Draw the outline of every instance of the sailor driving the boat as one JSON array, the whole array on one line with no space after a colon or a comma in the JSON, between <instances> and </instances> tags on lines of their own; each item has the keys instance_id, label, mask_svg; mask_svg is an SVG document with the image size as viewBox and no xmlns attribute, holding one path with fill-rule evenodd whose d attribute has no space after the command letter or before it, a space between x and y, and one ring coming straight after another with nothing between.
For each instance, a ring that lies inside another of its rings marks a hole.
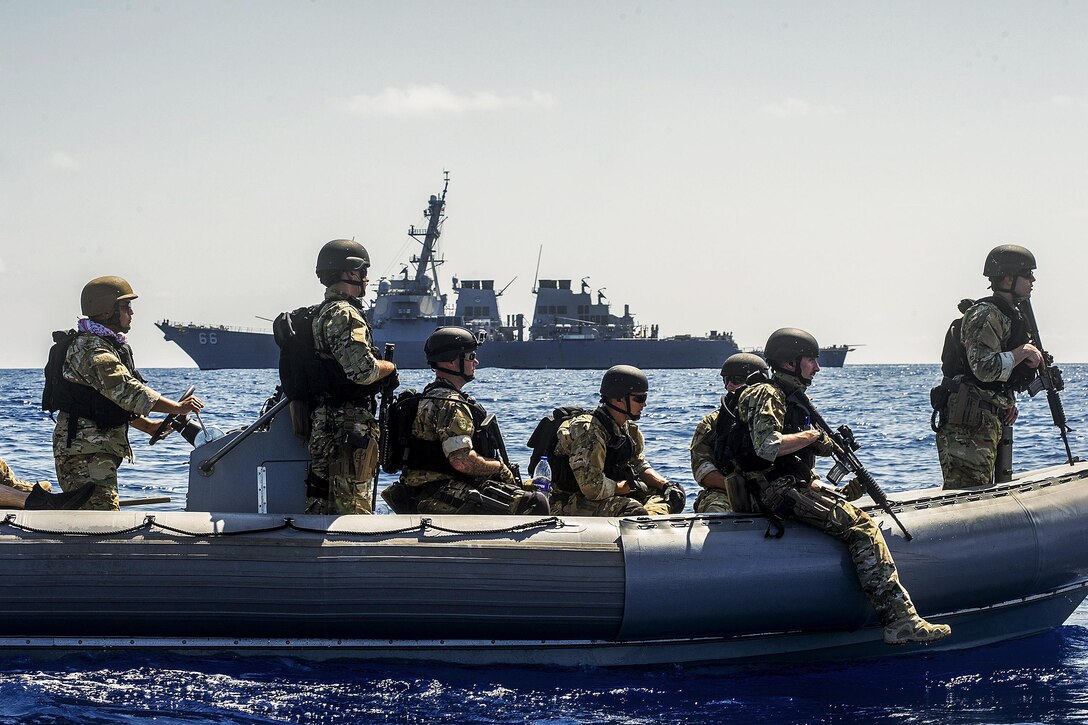
<instances>
[{"instance_id":1,"label":"sailor driving the boat","mask_svg":"<svg viewBox=\"0 0 1088 725\"><path fill-rule=\"evenodd\" d=\"M97 510L119 510L117 469L123 459L133 460L134 456L128 440L129 425L154 436L162 423L146 417L151 411L182 415L200 411L204 404L192 394L178 402L168 399L151 389L135 367L126 336L130 329L133 315L131 303L137 297L128 281L116 275L94 278L84 286L81 295L81 317L76 330L54 333L54 342L46 368L42 406L44 410L58 411L53 438L53 448L58 482L63 491L75 491L88 482L94 483L94 492L81 508Z\"/></svg>"}]
</instances>

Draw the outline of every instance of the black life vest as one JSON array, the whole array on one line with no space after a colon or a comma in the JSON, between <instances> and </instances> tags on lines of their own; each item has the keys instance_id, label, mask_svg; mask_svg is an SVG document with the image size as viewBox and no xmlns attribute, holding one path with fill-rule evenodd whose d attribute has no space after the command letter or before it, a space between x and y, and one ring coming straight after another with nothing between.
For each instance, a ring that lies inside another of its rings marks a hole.
<instances>
[{"instance_id":1,"label":"black life vest","mask_svg":"<svg viewBox=\"0 0 1088 725\"><path fill-rule=\"evenodd\" d=\"M69 414L69 420L66 446L70 447L78 427L78 418L90 419L100 429L107 429L126 424L138 416L118 405L92 387L67 380L63 374L65 359L70 346L80 335L93 333L81 333L74 330L52 332L54 343L50 350L44 373L45 381L41 405L43 411L51 412L62 411ZM120 361L140 383L147 382L135 367L130 346L106 337L100 337L113 351Z\"/></svg>"},{"instance_id":2,"label":"black life vest","mask_svg":"<svg viewBox=\"0 0 1088 725\"><path fill-rule=\"evenodd\" d=\"M631 480L636 477L629 461L635 452L635 442L628 433L615 433L615 422L604 408L598 407L591 413L602 425L607 432L604 471L605 476L615 481ZM552 470L552 491L567 496L580 493L580 489L570 463L570 456L554 452L558 437L558 424L554 433L556 440L550 443L552 455L549 459ZM583 414L588 411L583 411L569 417Z\"/></svg>"},{"instance_id":3,"label":"black life vest","mask_svg":"<svg viewBox=\"0 0 1088 725\"><path fill-rule=\"evenodd\" d=\"M410 390L403 391L389 407L388 445L382 463L384 471L392 473L406 468L444 473L456 477L465 477L463 473L459 472L451 465L440 440L428 440L417 437L412 432L413 423L418 413L420 403L424 400L432 400L457 403L464 406L471 416L473 424L472 446L476 453L485 458L498 458L490 423L493 419L480 404L445 381L440 380L428 384L421 393ZM459 399L428 395L437 388L443 388L457 392Z\"/></svg>"},{"instance_id":4,"label":"black life vest","mask_svg":"<svg viewBox=\"0 0 1088 725\"><path fill-rule=\"evenodd\" d=\"M1027 323L1019 309L1011 305L1004 299L998 296L991 296L977 300L964 299L959 304L958 308L963 315L951 321L947 330L942 351L942 374L949 379L960 378L979 388L1002 394L1011 394L1015 392L1025 390L1037 375L1037 371L1024 365L1017 365L1007 381L984 382L978 379L971 370L961 336L963 317L973 306L984 302L992 304L1011 321L1012 326L1009 338L1005 343L1007 350L1031 342Z\"/></svg>"},{"instance_id":5,"label":"black life vest","mask_svg":"<svg viewBox=\"0 0 1088 725\"><path fill-rule=\"evenodd\" d=\"M330 402L335 404L354 403L364 404L373 411L375 407L375 397L382 387L380 381L363 386L349 379L340 363L332 357L317 350L313 334L313 322L327 306L340 300L327 300L319 304L282 313L273 321L273 336L280 349L279 367L281 386L289 399L312 402ZM358 300L348 299L349 303L362 313L362 305Z\"/></svg>"}]
</instances>

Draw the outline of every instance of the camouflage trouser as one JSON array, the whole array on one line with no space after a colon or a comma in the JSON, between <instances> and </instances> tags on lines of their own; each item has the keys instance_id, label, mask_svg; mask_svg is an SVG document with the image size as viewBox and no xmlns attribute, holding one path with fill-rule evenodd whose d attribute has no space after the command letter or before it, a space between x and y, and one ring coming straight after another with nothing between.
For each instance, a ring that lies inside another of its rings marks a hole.
<instances>
[{"instance_id":1,"label":"camouflage trouser","mask_svg":"<svg viewBox=\"0 0 1088 725\"><path fill-rule=\"evenodd\" d=\"M0 458L0 484L24 492L30 492L37 484L36 483L17 478L4 460ZM51 484L47 480L40 483L47 489L51 488Z\"/></svg>"},{"instance_id":2,"label":"camouflage trouser","mask_svg":"<svg viewBox=\"0 0 1088 725\"><path fill-rule=\"evenodd\" d=\"M379 428L373 416L360 410L319 405L312 414L309 447L311 462L307 494L306 513L319 514L373 514L371 495L374 476L377 470ZM327 481L327 492L323 490Z\"/></svg>"},{"instance_id":3,"label":"camouflage trouser","mask_svg":"<svg viewBox=\"0 0 1088 725\"><path fill-rule=\"evenodd\" d=\"M72 491L91 481L96 485L90 498L81 506L81 510L119 510L119 504L117 470L123 458L103 452L86 454L71 453L71 449L62 447L54 450L57 477L57 481L62 491Z\"/></svg>"},{"instance_id":4,"label":"camouflage trouser","mask_svg":"<svg viewBox=\"0 0 1088 725\"><path fill-rule=\"evenodd\" d=\"M609 517L632 516L661 516L670 514L668 506L664 499L656 495L650 495L645 504L641 504L636 500L627 496L614 496L598 501L591 500L580 494L565 496L553 492L551 512L555 515Z\"/></svg>"},{"instance_id":5,"label":"camouflage trouser","mask_svg":"<svg viewBox=\"0 0 1088 725\"><path fill-rule=\"evenodd\" d=\"M694 504L693 509L695 513L729 513L733 511L728 493L724 490L720 489L703 488L700 492Z\"/></svg>"},{"instance_id":6,"label":"camouflage trouser","mask_svg":"<svg viewBox=\"0 0 1088 725\"><path fill-rule=\"evenodd\" d=\"M806 487L798 488L797 479L787 476L764 485L762 492L763 503L772 511L801 522L846 543L862 589L869 599L884 625L916 613L908 593L900 583L895 565L882 533L869 515L837 496Z\"/></svg>"},{"instance_id":7,"label":"camouflage trouser","mask_svg":"<svg viewBox=\"0 0 1088 725\"><path fill-rule=\"evenodd\" d=\"M976 426L946 422L936 434L937 449L942 471L945 489L959 489L980 486L990 486L993 482L996 455L1003 424L995 414L982 410L980 424Z\"/></svg>"}]
</instances>

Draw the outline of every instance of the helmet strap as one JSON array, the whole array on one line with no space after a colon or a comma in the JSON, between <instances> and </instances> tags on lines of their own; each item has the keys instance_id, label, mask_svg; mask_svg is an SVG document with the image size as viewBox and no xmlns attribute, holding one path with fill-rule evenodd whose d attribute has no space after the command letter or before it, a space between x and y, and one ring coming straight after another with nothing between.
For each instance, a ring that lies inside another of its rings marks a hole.
<instances>
[{"instance_id":1,"label":"helmet strap","mask_svg":"<svg viewBox=\"0 0 1088 725\"><path fill-rule=\"evenodd\" d=\"M623 398L625 407L621 408L613 404L609 398L603 398L602 400L605 406L620 413L625 416L630 420L638 421L642 414L635 415L631 410L630 392Z\"/></svg>"},{"instance_id":2,"label":"helmet strap","mask_svg":"<svg viewBox=\"0 0 1088 725\"><path fill-rule=\"evenodd\" d=\"M439 367L437 363L431 363L431 367L437 372L451 376L460 378L466 383L474 380L475 374L467 373L465 369L465 364L464 355L459 355L458 370L453 370L443 367Z\"/></svg>"},{"instance_id":3,"label":"helmet strap","mask_svg":"<svg viewBox=\"0 0 1088 725\"><path fill-rule=\"evenodd\" d=\"M358 288L361 294L365 284L365 276L358 280L353 280L346 278L342 277L337 281L340 283L350 285Z\"/></svg>"}]
</instances>

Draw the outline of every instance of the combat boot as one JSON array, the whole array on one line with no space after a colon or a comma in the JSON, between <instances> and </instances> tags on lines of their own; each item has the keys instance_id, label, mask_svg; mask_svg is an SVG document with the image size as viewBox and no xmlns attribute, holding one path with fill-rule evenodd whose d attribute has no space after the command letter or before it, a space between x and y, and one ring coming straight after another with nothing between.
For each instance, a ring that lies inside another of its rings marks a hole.
<instances>
[{"instance_id":1,"label":"combat boot","mask_svg":"<svg viewBox=\"0 0 1088 725\"><path fill-rule=\"evenodd\" d=\"M72 510L79 509L91 496L95 489L95 485L92 481L72 491L57 493L51 493L41 486L35 486L24 502L24 510Z\"/></svg>"},{"instance_id":2,"label":"combat boot","mask_svg":"<svg viewBox=\"0 0 1088 725\"><path fill-rule=\"evenodd\" d=\"M883 636L885 644L904 644L910 642L929 643L938 640L951 634L951 628L947 625L929 623L916 614L912 614L895 621L884 627Z\"/></svg>"}]
</instances>

